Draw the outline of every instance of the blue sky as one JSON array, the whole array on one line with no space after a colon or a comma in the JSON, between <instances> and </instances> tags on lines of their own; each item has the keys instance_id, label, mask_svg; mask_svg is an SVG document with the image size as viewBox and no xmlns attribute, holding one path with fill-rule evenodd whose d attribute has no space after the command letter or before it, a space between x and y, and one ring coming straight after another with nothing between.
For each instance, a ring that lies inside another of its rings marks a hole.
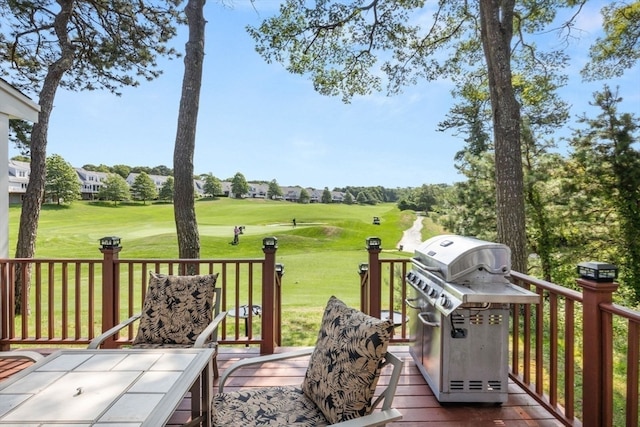
<instances>
[{"instance_id":1,"label":"blue sky","mask_svg":"<svg viewBox=\"0 0 640 427\"><path fill-rule=\"evenodd\" d=\"M246 24L257 25L277 8L278 2L257 0L254 9L248 0L239 0L230 8L208 1L205 11L207 20L206 51L194 164L195 173L211 173L224 180L241 171L248 180L277 180L280 185L298 185L315 188L353 186L413 187L434 183L452 183L464 179L455 169L452 156L464 146L461 137L435 130L451 107L450 83L444 81L424 83L406 88L403 94L389 97L382 93L356 98L349 104L343 104L339 98L317 95L307 77L289 74L280 64L268 64L255 52L253 43L245 31ZM58 92L49 130L48 155L59 154L75 167L90 164L173 167L173 153L183 69L182 59L163 63L164 74L158 79L124 91L120 98L106 92ZM571 46L572 59L570 84L560 93L572 106L571 117L586 112L594 116L598 111L588 105L594 91L602 89L603 82L582 83L578 73L587 57L586 49L596 38L600 25L599 2L591 2L576 26L583 31ZM619 86L625 102L620 110L640 115L640 67L635 67L618 80L607 82L612 87ZM185 38L183 33L176 46L183 49Z\"/></svg>"}]
</instances>

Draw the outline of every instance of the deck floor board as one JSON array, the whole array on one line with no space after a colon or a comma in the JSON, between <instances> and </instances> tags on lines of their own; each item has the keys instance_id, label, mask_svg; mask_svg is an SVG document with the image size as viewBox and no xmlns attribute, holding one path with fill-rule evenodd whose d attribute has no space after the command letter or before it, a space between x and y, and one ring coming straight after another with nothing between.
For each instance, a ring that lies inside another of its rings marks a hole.
<instances>
[{"instance_id":1,"label":"deck floor board","mask_svg":"<svg viewBox=\"0 0 640 427\"><path fill-rule=\"evenodd\" d=\"M407 346L393 346L389 349L406 362L397 390L393 405L404 415L402 420L389 424L390 427L450 427L454 426L493 427L505 426L514 427L554 427L563 426L546 409L514 383L509 382L509 400L501 405L473 403L455 404L441 404L437 400L409 354ZM303 358L265 364L258 368L247 368L237 371L232 378L225 386L225 392L244 388L280 385L301 384L304 377L307 361ZM218 356L218 363L221 374L232 362L243 358L259 356L256 348L236 347L228 348L222 347ZM167 426L179 426L190 419L190 399L188 395L179 406ZM23 361L5 360L0 362L0 381L28 366L31 362ZM384 371L379 380L379 386L387 384L389 379L388 373ZM279 348L277 352L285 352L293 348ZM214 384L214 392L217 392L217 380ZM46 349L43 353L50 353L53 349Z\"/></svg>"}]
</instances>

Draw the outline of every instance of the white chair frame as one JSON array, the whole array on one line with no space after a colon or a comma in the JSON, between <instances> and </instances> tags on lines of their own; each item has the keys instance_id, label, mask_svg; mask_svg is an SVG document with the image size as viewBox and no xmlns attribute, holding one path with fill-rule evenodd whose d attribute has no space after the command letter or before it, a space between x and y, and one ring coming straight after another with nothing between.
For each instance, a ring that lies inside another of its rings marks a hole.
<instances>
[{"instance_id":1,"label":"white chair frame","mask_svg":"<svg viewBox=\"0 0 640 427\"><path fill-rule=\"evenodd\" d=\"M387 352L383 366L392 365L392 370L389 382L382 392L372 401L372 412L368 415L358 418L334 424L334 426L347 427L381 426L393 421L401 419L403 415L396 409L391 407L393 402L403 365L403 361L390 352ZM226 382L232 375L237 370L247 366L312 355L314 348L309 348L295 351L252 358L241 360L232 364L224 371L219 380L219 392L224 394L224 387ZM374 410L382 401L382 405L379 411Z\"/></svg>"}]
</instances>

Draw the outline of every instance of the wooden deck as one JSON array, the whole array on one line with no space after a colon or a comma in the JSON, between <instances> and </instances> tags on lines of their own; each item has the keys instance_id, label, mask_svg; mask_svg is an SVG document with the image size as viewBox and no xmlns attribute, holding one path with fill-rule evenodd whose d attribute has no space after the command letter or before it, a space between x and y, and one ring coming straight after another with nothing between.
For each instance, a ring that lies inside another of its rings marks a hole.
<instances>
[{"instance_id":1,"label":"wooden deck","mask_svg":"<svg viewBox=\"0 0 640 427\"><path fill-rule=\"evenodd\" d=\"M509 383L509 400L502 405L486 404L441 404L436 400L410 355L407 346L394 346L389 349L406 362L393 405L404 415L401 421L389 424L389 426L402 427L420 426L433 427L470 426L479 427L516 426L563 426L553 416L515 384ZM273 385L301 384L306 368L306 358L301 358L262 365L260 369L249 368L238 371L224 388L229 391L241 388L258 387ZM218 357L218 362L221 373L231 363L239 359L258 355L256 348L222 348ZM181 425L189 419L189 396L182 403L168 425ZM27 366L26 362L0 361L0 381L9 375ZM386 384L388 380L388 372L383 371L379 384ZM284 348L278 352L291 350ZM213 387L217 389L217 382Z\"/></svg>"}]
</instances>

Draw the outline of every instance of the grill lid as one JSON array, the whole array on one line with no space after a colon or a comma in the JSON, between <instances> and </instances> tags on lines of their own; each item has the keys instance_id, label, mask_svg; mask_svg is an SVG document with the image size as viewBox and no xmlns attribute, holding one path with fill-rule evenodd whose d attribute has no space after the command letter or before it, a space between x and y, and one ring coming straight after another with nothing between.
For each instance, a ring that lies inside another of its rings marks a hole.
<instances>
[{"instance_id":1,"label":"grill lid","mask_svg":"<svg viewBox=\"0 0 640 427\"><path fill-rule=\"evenodd\" d=\"M437 272L446 282L456 282L461 280L466 276L481 269L497 276L504 276L510 274L511 264L511 252L509 247L503 244L485 241L470 237L455 235L442 235L429 238L416 249L413 261L427 270Z\"/></svg>"}]
</instances>

